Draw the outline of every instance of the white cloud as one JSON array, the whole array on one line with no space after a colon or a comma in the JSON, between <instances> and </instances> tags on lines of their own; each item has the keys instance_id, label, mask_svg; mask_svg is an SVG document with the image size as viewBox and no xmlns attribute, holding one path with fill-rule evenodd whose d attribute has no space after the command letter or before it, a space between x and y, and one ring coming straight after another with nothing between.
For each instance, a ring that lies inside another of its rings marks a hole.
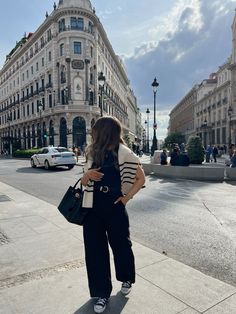
<instances>
[{"instance_id":1,"label":"white cloud","mask_svg":"<svg viewBox=\"0 0 236 314\"><path fill-rule=\"evenodd\" d=\"M162 29L166 28L166 32L160 40L158 37L161 31L159 26L152 29L150 38L146 38L146 42L135 48L133 55L125 59L125 63L128 70L130 81L138 100L138 105L143 112L145 112L148 104L153 104L153 96L151 85L153 79L155 76L160 84L158 88L157 99L157 108L164 114L159 113L157 119L160 125L159 136L166 134L166 129L168 126L168 113L184 96L192 87L195 84L200 82L207 77L212 72L216 71L219 65L223 64L231 54L232 37L231 32L231 26L235 12L235 5L236 1L225 0L223 5L222 1L214 0L208 1L192 0L179 0L167 17ZM148 105L151 111L152 106Z\"/></svg>"}]
</instances>

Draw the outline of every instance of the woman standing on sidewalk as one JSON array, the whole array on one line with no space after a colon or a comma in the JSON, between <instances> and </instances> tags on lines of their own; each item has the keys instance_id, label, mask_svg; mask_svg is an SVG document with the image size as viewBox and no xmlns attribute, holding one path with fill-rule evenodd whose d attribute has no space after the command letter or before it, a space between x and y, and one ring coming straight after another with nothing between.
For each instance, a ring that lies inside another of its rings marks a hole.
<instances>
[{"instance_id":1,"label":"woman standing on sidewalk","mask_svg":"<svg viewBox=\"0 0 236 314\"><path fill-rule=\"evenodd\" d=\"M130 199L139 191L144 184L145 178L139 159L129 148L125 146L121 136L122 131L121 126L118 120L112 117L101 117L95 124L92 130L92 144L88 147L86 157L87 161L84 174L81 181L85 188L83 202L83 207L92 208L85 220L83 228L85 251L85 255L90 295L98 298L94 308L95 313L102 313L105 309L112 290L111 275L108 242L113 250L116 275L117 280L122 281L121 292L128 295L135 280L135 273L134 256L132 251L129 230L129 221L127 212L125 206Z\"/></svg>"}]
</instances>

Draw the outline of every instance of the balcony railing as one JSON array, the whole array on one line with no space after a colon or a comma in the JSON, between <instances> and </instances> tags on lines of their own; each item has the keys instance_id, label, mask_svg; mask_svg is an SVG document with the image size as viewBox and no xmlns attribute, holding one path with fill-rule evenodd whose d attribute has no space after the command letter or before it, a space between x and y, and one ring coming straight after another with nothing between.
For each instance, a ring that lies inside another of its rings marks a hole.
<instances>
[{"instance_id":1,"label":"balcony railing","mask_svg":"<svg viewBox=\"0 0 236 314\"><path fill-rule=\"evenodd\" d=\"M46 88L52 88L53 86L52 82L48 82L46 85Z\"/></svg>"},{"instance_id":2,"label":"balcony railing","mask_svg":"<svg viewBox=\"0 0 236 314\"><path fill-rule=\"evenodd\" d=\"M39 89L39 93L43 93L45 91L45 87L40 87Z\"/></svg>"},{"instance_id":3,"label":"balcony railing","mask_svg":"<svg viewBox=\"0 0 236 314\"><path fill-rule=\"evenodd\" d=\"M227 104L228 102L228 98L226 97L224 97L222 101L224 103L222 104Z\"/></svg>"}]
</instances>

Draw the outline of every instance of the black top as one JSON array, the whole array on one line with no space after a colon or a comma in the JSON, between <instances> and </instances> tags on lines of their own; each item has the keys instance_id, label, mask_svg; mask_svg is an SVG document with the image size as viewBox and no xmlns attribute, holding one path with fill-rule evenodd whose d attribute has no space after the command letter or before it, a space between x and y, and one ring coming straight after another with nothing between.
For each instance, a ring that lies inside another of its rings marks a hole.
<instances>
[{"instance_id":1,"label":"black top","mask_svg":"<svg viewBox=\"0 0 236 314\"><path fill-rule=\"evenodd\" d=\"M118 161L117 159L111 151L108 151L105 157L103 165L102 165L100 170L104 175L101 180L101 181L96 182L95 180L94 185L95 195L97 191L99 193L100 193L104 195L106 193L99 192L99 187L102 186L108 186L110 190L108 194L115 196L113 197L118 197L122 195L121 190L121 185L120 170L118 165Z\"/></svg>"}]
</instances>

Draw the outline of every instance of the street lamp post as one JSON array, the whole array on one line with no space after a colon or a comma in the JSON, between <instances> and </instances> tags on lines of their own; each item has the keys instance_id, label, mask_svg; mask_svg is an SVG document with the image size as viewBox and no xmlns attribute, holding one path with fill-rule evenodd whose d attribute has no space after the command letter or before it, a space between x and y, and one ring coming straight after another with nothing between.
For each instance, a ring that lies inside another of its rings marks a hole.
<instances>
[{"instance_id":1,"label":"street lamp post","mask_svg":"<svg viewBox=\"0 0 236 314\"><path fill-rule=\"evenodd\" d=\"M9 126L8 132L8 136L9 150L10 155L12 155L12 144L11 139L10 128L10 126L11 128L10 123L12 120L10 115L8 115L7 118L7 122Z\"/></svg>"},{"instance_id":2,"label":"street lamp post","mask_svg":"<svg viewBox=\"0 0 236 314\"><path fill-rule=\"evenodd\" d=\"M100 93L100 115L102 118L103 114L103 95L104 89L105 79L105 75L104 77L103 72L100 72L98 76L99 87Z\"/></svg>"},{"instance_id":3,"label":"street lamp post","mask_svg":"<svg viewBox=\"0 0 236 314\"><path fill-rule=\"evenodd\" d=\"M229 147L231 144L231 118L233 111L232 107L230 105L228 109L229 123Z\"/></svg>"},{"instance_id":4,"label":"street lamp post","mask_svg":"<svg viewBox=\"0 0 236 314\"><path fill-rule=\"evenodd\" d=\"M152 84L153 91L154 97L154 115L153 132L153 140L151 150L152 156L154 153L154 152L157 148L157 144L156 131L157 127L156 120L156 96L157 88L159 85L159 83L158 83L156 78L154 78L154 80Z\"/></svg>"},{"instance_id":5,"label":"street lamp post","mask_svg":"<svg viewBox=\"0 0 236 314\"><path fill-rule=\"evenodd\" d=\"M145 153L147 153L147 120L145 120L144 124L145 122L145 144L143 144L145 149L144 150Z\"/></svg>"},{"instance_id":6,"label":"street lamp post","mask_svg":"<svg viewBox=\"0 0 236 314\"><path fill-rule=\"evenodd\" d=\"M43 144L43 139L42 124L42 115L43 105L41 101L39 101L38 106L38 108L40 116L40 144L41 148Z\"/></svg>"},{"instance_id":7,"label":"street lamp post","mask_svg":"<svg viewBox=\"0 0 236 314\"><path fill-rule=\"evenodd\" d=\"M148 107L146 111L147 117L147 142L146 151L149 155L149 117L150 111Z\"/></svg>"}]
</instances>

